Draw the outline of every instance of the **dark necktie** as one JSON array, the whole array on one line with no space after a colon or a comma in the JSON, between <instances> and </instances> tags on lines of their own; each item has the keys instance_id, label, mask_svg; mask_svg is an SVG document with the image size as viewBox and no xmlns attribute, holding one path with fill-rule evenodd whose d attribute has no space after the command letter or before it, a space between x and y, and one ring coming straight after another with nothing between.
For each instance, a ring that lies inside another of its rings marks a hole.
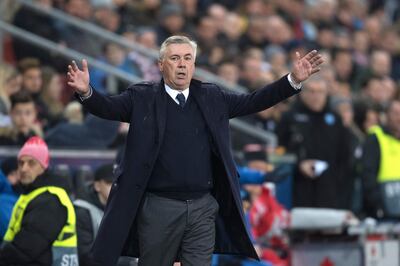
<instances>
[{"instance_id":1,"label":"dark necktie","mask_svg":"<svg viewBox=\"0 0 400 266\"><path fill-rule=\"evenodd\" d=\"M177 101L178 99L179 105L179 106L183 108L185 104L186 100L185 101L185 97L183 93L179 93L176 97Z\"/></svg>"}]
</instances>

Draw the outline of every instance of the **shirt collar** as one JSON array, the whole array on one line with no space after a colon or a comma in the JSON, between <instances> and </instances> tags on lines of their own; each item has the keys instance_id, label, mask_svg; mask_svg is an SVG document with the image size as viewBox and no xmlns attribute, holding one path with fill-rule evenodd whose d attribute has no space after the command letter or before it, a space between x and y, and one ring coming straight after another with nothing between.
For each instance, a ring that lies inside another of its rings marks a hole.
<instances>
[{"instance_id":1,"label":"shirt collar","mask_svg":"<svg viewBox=\"0 0 400 266\"><path fill-rule=\"evenodd\" d=\"M189 95L189 88L186 89L182 91L175 90L170 87L166 84L164 84L166 92L168 93L171 98L175 101L177 101L176 98L176 97L179 93L183 93L184 97L185 95L185 100L187 100Z\"/></svg>"}]
</instances>

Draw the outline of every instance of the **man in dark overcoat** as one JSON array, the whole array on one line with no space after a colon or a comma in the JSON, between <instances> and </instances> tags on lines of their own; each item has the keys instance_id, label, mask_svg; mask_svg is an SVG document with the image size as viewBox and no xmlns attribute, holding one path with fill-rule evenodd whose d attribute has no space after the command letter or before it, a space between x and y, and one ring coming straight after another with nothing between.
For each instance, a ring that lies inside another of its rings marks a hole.
<instances>
[{"instance_id":1,"label":"man in dark overcoat","mask_svg":"<svg viewBox=\"0 0 400 266\"><path fill-rule=\"evenodd\" d=\"M82 59L82 70L73 62L68 68L68 84L74 89L79 100L89 112L102 118L130 123L123 160L115 171L115 178L97 237L92 249L93 265L110 266L116 264L119 256L139 257L139 266L172 265L174 261L180 261L182 265L210 265L212 253L237 254L258 259L246 229L239 190L238 176L230 148L229 119L261 111L299 92L303 81L318 71L323 59L315 50L302 57L298 54L292 68L292 72L273 83L250 94L238 94L224 90L214 84L193 80L197 44L185 36L170 36L160 47L159 66L163 79L158 83L141 83L130 86L127 90L116 96L104 96L91 87L87 62Z\"/></svg>"}]
</instances>

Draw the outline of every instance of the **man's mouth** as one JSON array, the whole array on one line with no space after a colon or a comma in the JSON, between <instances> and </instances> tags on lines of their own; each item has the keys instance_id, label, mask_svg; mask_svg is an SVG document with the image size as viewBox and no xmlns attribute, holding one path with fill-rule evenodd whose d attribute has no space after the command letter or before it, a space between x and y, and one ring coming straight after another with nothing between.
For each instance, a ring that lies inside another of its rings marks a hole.
<instances>
[{"instance_id":1,"label":"man's mouth","mask_svg":"<svg viewBox=\"0 0 400 266\"><path fill-rule=\"evenodd\" d=\"M178 78L180 79L184 79L186 77L186 73L182 72L178 72L177 75Z\"/></svg>"}]
</instances>

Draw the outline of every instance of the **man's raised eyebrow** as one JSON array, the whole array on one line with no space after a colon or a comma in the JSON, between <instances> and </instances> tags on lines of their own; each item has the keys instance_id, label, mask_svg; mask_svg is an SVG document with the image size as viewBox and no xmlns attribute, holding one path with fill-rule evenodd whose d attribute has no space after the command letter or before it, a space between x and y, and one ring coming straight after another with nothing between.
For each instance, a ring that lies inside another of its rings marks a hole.
<instances>
[{"instance_id":1,"label":"man's raised eyebrow","mask_svg":"<svg viewBox=\"0 0 400 266\"><path fill-rule=\"evenodd\" d=\"M185 57L189 56L193 57L194 56L190 53L188 53L182 56ZM177 56L179 57L181 56L177 54L173 54L169 56L171 57L169 58L175 57L173 56Z\"/></svg>"}]
</instances>

